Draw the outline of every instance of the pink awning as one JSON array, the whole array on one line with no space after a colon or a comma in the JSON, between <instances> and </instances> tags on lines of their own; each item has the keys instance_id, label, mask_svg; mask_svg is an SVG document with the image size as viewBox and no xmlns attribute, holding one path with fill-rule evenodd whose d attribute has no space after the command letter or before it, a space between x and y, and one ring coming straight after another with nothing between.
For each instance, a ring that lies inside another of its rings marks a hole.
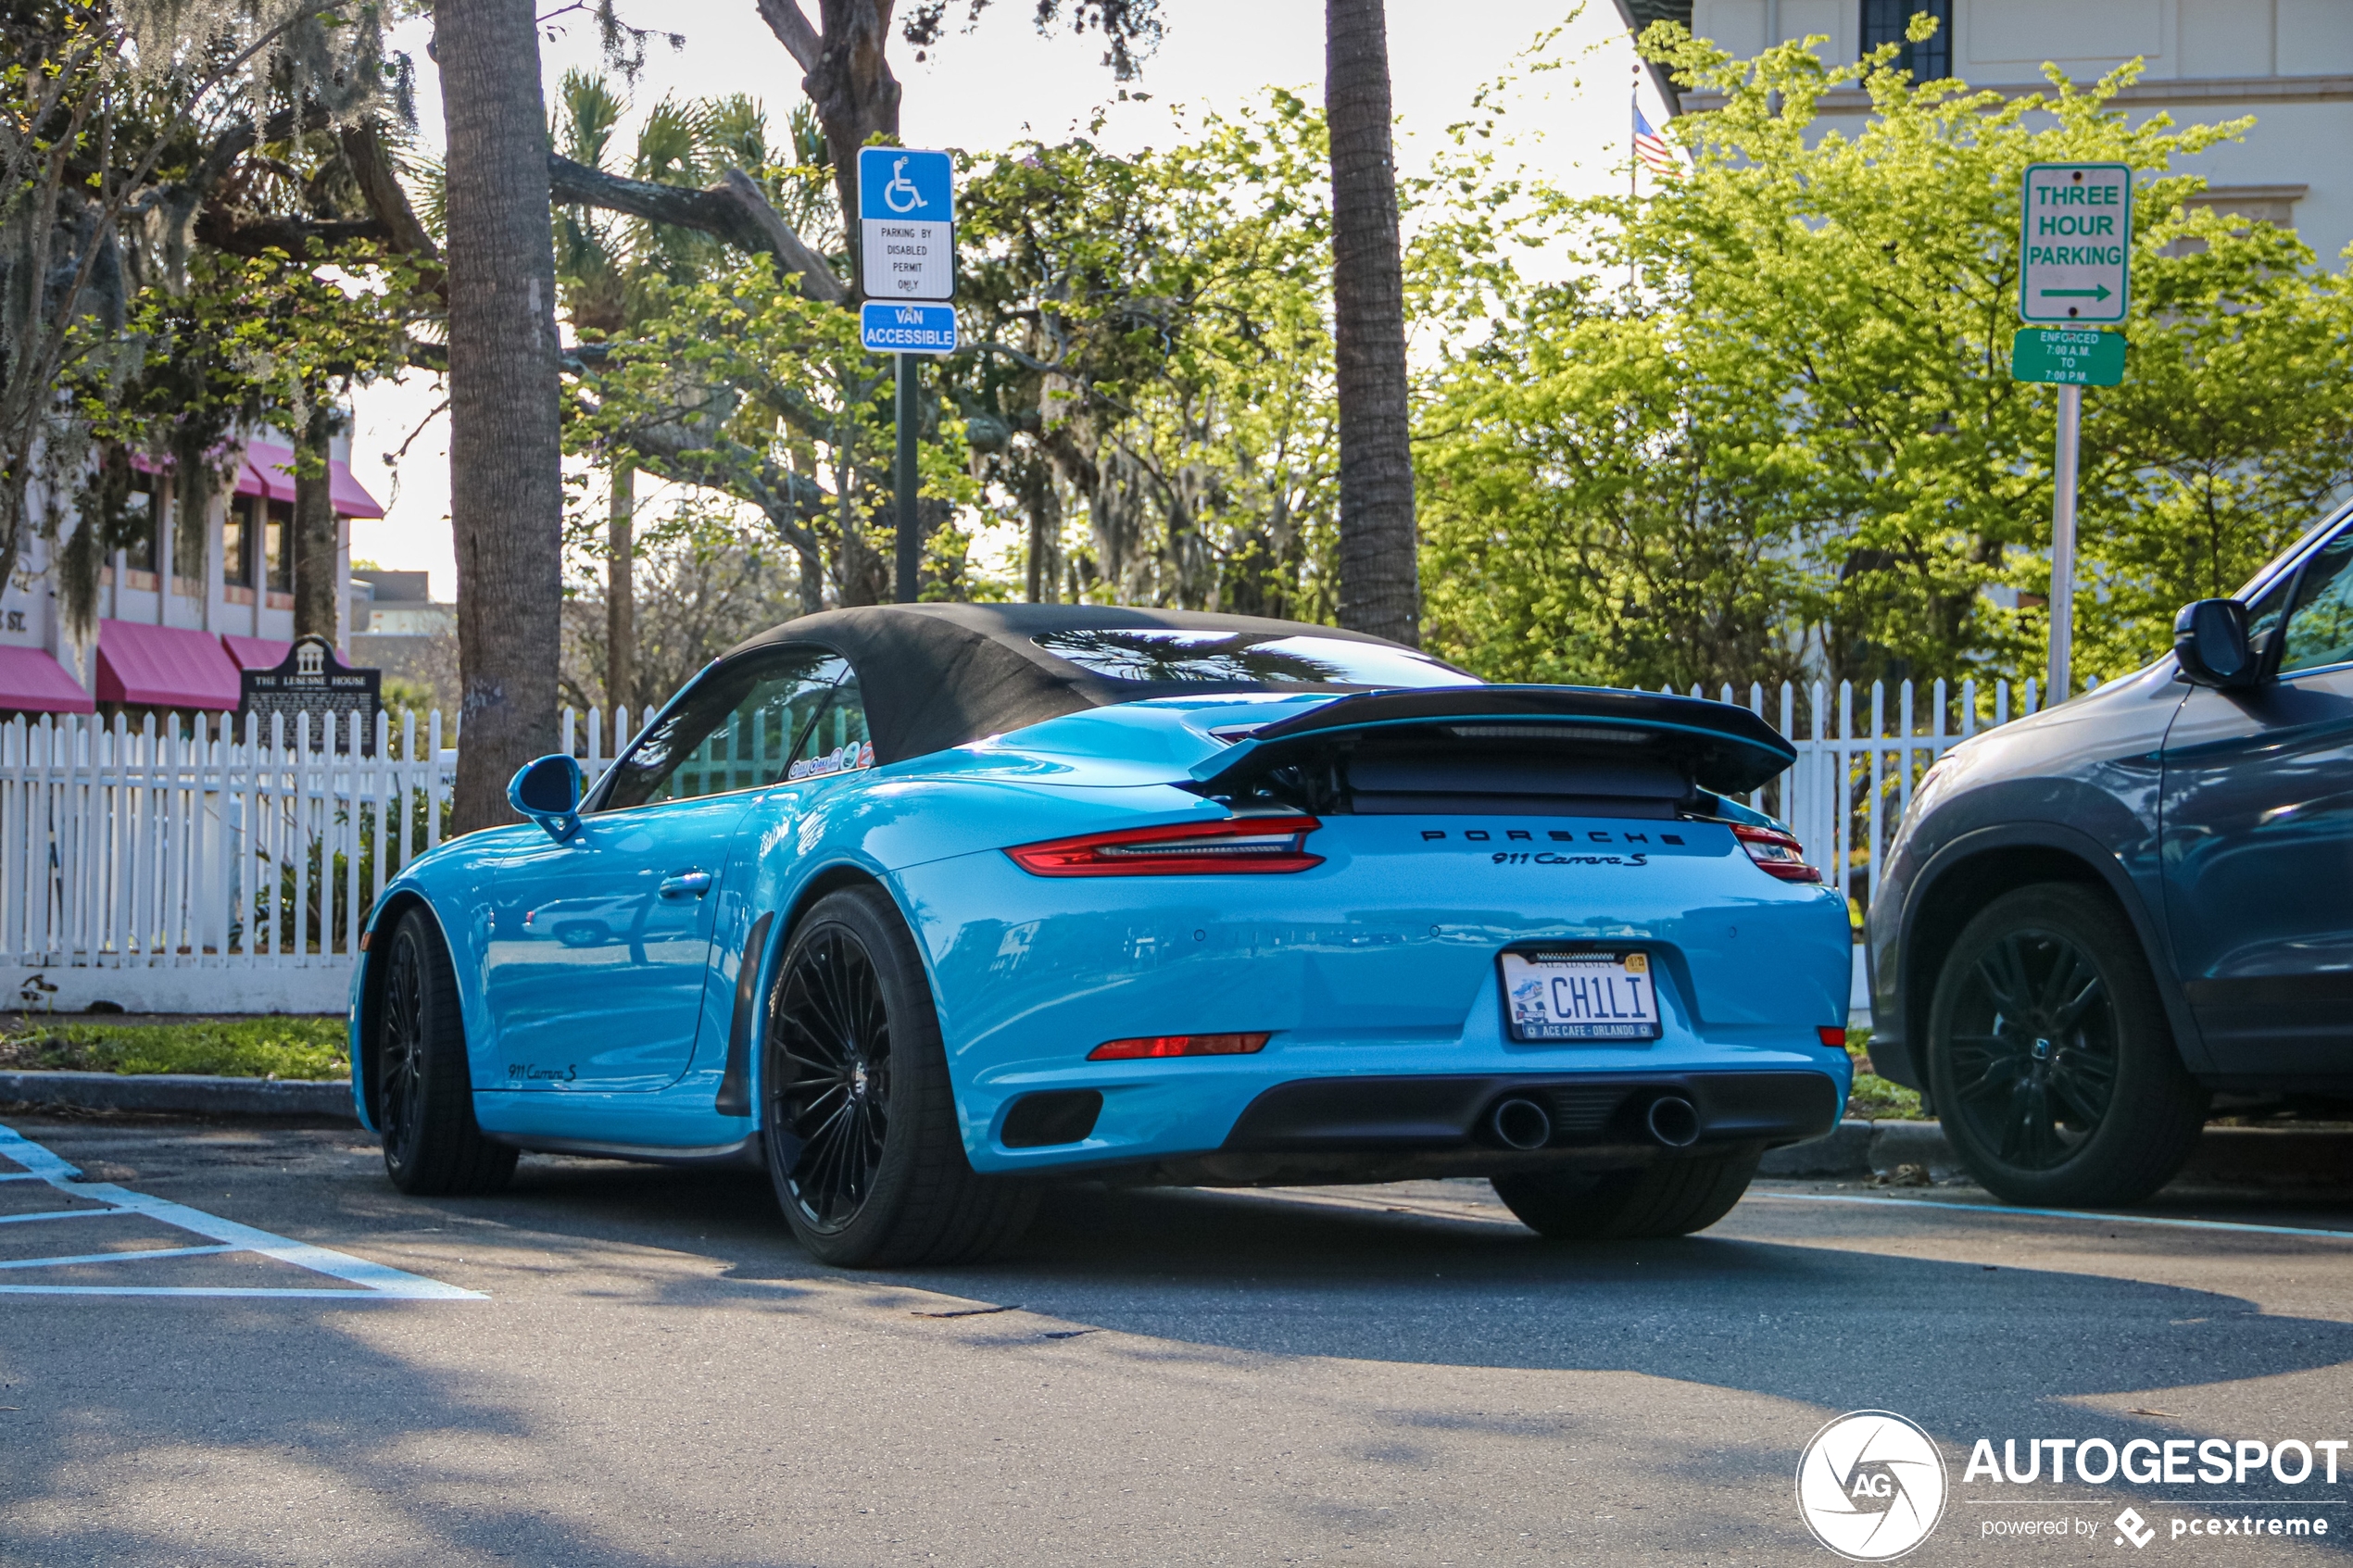
<instances>
[{"instance_id":1,"label":"pink awning","mask_svg":"<svg viewBox=\"0 0 2353 1568\"><path fill-rule=\"evenodd\" d=\"M220 639L231 658L241 670L270 670L281 663L291 650L291 642L282 640L222 633Z\"/></svg>"},{"instance_id":2,"label":"pink awning","mask_svg":"<svg viewBox=\"0 0 2353 1568\"><path fill-rule=\"evenodd\" d=\"M291 447L258 440L247 444L237 486L238 494L291 502L295 495L295 483L292 471L293 455Z\"/></svg>"},{"instance_id":3,"label":"pink awning","mask_svg":"<svg viewBox=\"0 0 2353 1568\"><path fill-rule=\"evenodd\" d=\"M330 459L333 510L338 516L361 519L380 519L385 515L384 508L355 478L347 462L340 459Z\"/></svg>"},{"instance_id":4,"label":"pink awning","mask_svg":"<svg viewBox=\"0 0 2353 1568\"><path fill-rule=\"evenodd\" d=\"M290 502L295 495L294 453L285 445L256 440L246 445L245 465L237 487L240 494L259 495ZM354 478L347 461L329 459L332 507L337 516L373 519L384 517L385 508Z\"/></svg>"},{"instance_id":5,"label":"pink awning","mask_svg":"<svg viewBox=\"0 0 2353 1568\"><path fill-rule=\"evenodd\" d=\"M44 650L30 646L0 646L0 711L36 713L92 713L95 706L90 696L57 660Z\"/></svg>"},{"instance_id":6,"label":"pink awning","mask_svg":"<svg viewBox=\"0 0 2353 1568\"><path fill-rule=\"evenodd\" d=\"M106 619L99 621L96 693L98 701L176 709L226 711L239 707L241 689L238 668L214 634L196 630Z\"/></svg>"}]
</instances>

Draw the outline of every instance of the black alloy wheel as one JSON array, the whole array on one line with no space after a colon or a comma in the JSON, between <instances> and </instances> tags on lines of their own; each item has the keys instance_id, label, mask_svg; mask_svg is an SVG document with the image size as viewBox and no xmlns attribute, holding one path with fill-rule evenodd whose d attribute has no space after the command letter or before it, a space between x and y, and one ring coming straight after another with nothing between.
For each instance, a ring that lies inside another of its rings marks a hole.
<instances>
[{"instance_id":1,"label":"black alloy wheel","mask_svg":"<svg viewBox=\"0 0 2353 1568\"><path fill-rule=\"evenodd\" d=\"M2165 1184L2186 1160L2203 1126L2209 1098L2183 1065L2139 939L2119 908L2100 889L2074 884L2045 884L2015 890L1992 901L1959 933L1937 976L1930 1011L1926 1067L1931 1096L1955 1151L1977 1180L2007 1201L2039 1205L2134 1202Z\"/></svg>"},{"instance_id":2,"label":"black alloy wheel","mask_svg":"<svg viewBox=\"0 0 2353 1568\"><path fill-rule=\"evenodd\" d=\"M827 894L797 921L772 987L761 1070L761 1138L780 1206L799 1242L821 1261L841 1267L884 1267L974 1260L1016 1238L1035 1210L1036 1190L1029 1183L977 1174L967 1160L935 1004L922 960L898 908L881 887L865 884Z\"/></svg>"},{"instance_id":3,"label":"black alloy wheel","mask_svg":"<svg viewBox=\"0 0 2353 1568\"><path fill-rule=\"evenodd\" d=\"M848 927L830 923L801 947L778 997L775 1027L778 1056L790 1072L775 1098L782 1125L797 1152L783 1178L786 1191L806 1226L835 1234L854 1221L872 1193L887 1138L892 1060L890 1022L873 960Z\"/></svg>"},{"instance_id":4,"label":"black alloy wheel","mask_svg":"<svg viewBox=\"0 0 2353 1568\"><path fill-rule=\"evenodd\" d=\"M2045 925L2017 927L2002 932L1971 955L1962 977L1945 1040L1955 1089L1950 1114L1966 1119L1974 1136L2015 1170L2039 1172L2053 1170L2073 1157L2105 1122L2114 1097L2120 1047L2119 1021L2108 986L2092 954L2070 934Z\"/></svg>"},{"instance_id":5,"label":"black alloy wheel","mask_svg":"<svg viewBox=\"0 0 2353 1568\"><path fill-rule=\"evenodd\" d=\"M383 989L377 1043L379 1119L386 1148L408 1144L424 1114L424 998L426 959L422 950L423 934L404 919L396 929Z\"/></svg>"},{"instance_id":6,"label":"black alloy wheel","mask_svg":"<svg viewBox=\"0 0 2353 1568\"><path fill-rule=\"evenodd\" d=\"M375 1072L375 1112L388 1176L401 1191L419 1197L497 1192L512 1177L518 1150L485 1137L474 1118L471 1080L454 971L437 927L424 909L410 907L392 924L383 979L376 990L371 1035Z\"/></svg>"}]
</instances>

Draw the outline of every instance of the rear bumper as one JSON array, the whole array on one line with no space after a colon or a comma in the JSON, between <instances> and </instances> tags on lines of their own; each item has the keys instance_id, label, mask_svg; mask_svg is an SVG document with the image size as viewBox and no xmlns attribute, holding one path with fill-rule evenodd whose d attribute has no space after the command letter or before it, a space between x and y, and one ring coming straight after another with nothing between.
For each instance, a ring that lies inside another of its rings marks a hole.
<instances>
[{"instance_id":1,"label":"rear bumper","mask_svg":"<svg viewBox=\"0 0 2353 1568\"><path fill-rule=\"evenodd\" d=\"M1261 1094L1246 1108L1222 1147L1227 1152L1268 1153L1362 1152L1504 1147L1487 1129L1495 1106L1514 1097L1530 1098L1549 1111L1553 1129L1547 1149L1655 1146L1643 1120L1652 1104L1669 1096L1688 1100L1699 1114L1697 1146L1754 1142L1772 1147L1822 1135L1835 1124L1841 1097L1827 1073L1751 1072L1621 1074L1499 1074L1307 1079L1280 1085Z\"/></svg>"},{"instance_id":2,"label":"rear bumper","mask_svg":"<svg viewBox=\"0 0 2353 1568\"><path fill-rule=\"evenodd\" d=\"M1486 1176L1544 1169L1619 1170L1667 1160L1754 1152L1824 1135L1835 1125L1843 1091L1831 1073L1808 1071L1671 1072L1609 1073L1496 1073L1307 1078L1275 1085L1251 1099L1216 1151L1151 1159L1084 1158L1056 1161L1054 1174L1088 1174L1121 1184L1248 1186L1381 1182L1453 1176ZM1551 1117L1552 1134L1541 1148L1508 1148L1492 1126L1496 1107L1516 1098L1534 1100ZM1697 1114L1697 1135L1690 1144L1669 1148L1648 1130L1647 1112L1668 1097L1687 1101Z\"/></svg>"}]
</instances>

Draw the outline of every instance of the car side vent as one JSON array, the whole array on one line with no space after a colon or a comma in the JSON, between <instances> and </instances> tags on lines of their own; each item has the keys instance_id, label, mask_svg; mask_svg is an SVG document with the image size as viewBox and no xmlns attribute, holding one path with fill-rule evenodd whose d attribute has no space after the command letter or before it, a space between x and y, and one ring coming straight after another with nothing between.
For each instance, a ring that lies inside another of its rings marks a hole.
<instances>
[{"instance_id":1,"label":"car side vent","mask_svg":"<svg viewBox=\"0 0 2353 1568\"><path fill-rule=\"evenodd\" d=\"M1090 1089L1049 1091L1028 1094L1016 1100L1004 1116L1001 1142L1009 1148L1042 1148L1081 1142L1091 1134L1104 1101L1101 1092Z\"/></svg>"}]
</instances>

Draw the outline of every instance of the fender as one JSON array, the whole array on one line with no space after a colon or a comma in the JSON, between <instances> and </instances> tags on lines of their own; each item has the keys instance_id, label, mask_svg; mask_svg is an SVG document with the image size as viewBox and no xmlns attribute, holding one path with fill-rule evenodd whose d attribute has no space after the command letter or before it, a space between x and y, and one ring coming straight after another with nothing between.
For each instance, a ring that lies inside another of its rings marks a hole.
<instances>
[{"instance_id":1,"label":"fender","mask_svg":"<svg viewBox=\"0 0 2353 1568\"><path fill-rule=\"evenodd\" d=\"M2117 898L2143 947L2183 1062L2193 1073L2211 1073L2211 1060L2166 953L2165 929L2114 852L2090 834L2057 822L2031 822L1985 827L1963 833L1939 848L1914 876L1899 922L1897 998L1907 1015L1918 991L1913 955L1919 915L1940 884L1963 862L1991 851L2012 848L2036 848L2057 851L2094 870L2100 884ZM1915 1078L1922 1075L1906 1030L1898 1046L1903 1060L1890 1063Z\"/></svg>"}]
</instances>

